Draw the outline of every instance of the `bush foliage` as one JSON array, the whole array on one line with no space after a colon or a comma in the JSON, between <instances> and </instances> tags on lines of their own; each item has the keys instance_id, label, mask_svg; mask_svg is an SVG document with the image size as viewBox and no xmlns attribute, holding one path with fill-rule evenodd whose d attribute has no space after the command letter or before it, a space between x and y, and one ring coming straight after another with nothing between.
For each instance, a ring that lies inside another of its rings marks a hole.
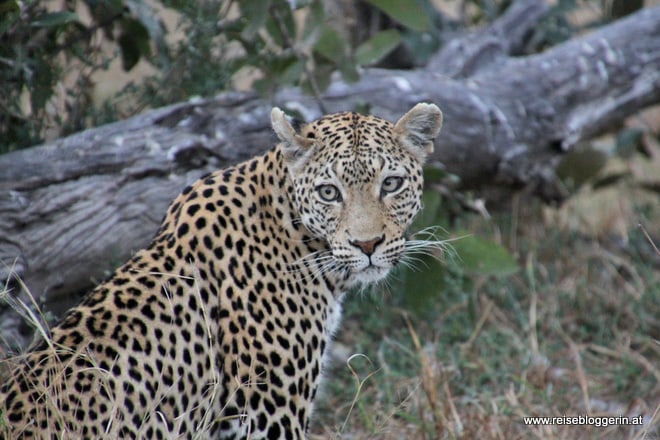
<instances>
[{"instance_id":1,"label":"bush foliage","mask_svg":"<svg viewBox=\"0 0 660 440\"><path fill-rule=\"evenodd\" d=\"M400 32L392 29L377 32L358 45L351 45L346 37L329 25L322 1L312 0L297 2L251 0L190 2L175 0L164 0L155 6L174 10L179 18L177 29L168 30L159 17L158 10L139 0L66 0L58 10L55 5L40 1L21 2L10 0L0 3L0 136L0 152L29 146L44 140L48 134L60 136L122 116L106 104L93 102L94 74L107 69L114 58L120 57L123 70L130 71L143 59L156 69L156 73L139 84L131 84L121 95L132 94L134 103L128 114L146 107L168 104L196 95L208 96L228 87L232 76L241 69L249 68L259 73L253 88L266 95L281 85L301 85L311 93L318 94L325 88L333 71L339 69L346 80L356 80L358 66L375 63L399 44ZM392 1L369 2L387 13L402 13L402 23L419 31L427 30L427 22L409 16L406 11L391 11ZM180 32L185 38L169 39L175 32Z\"/></svg>"},{"instance_id":2,"label":"bush foliage","mask_svg":"<svg viewBox=\"0 0 660 440\"><path fill-rule=\"evenodd\" d=\"M351 18L340 15L346 11L336 6L347 2L312 0L206 0L198 2L167 0L148 2L141 0L66 0L62 2L0 0L0 153L26 147L89 127L132 115L146 108L177 102L192 96L210 96L231 86L233 77L240 72L250 72L255 79L251 87L266 96L282 86L296 85L317 96L325 89L333 72L339 71L345 81L357 80L360 67L380 63L386 66L409 67L423 64L442 43L447 31L493 20L511 3L505 0L467 0L462 3L460 19L447 19L427 0L401 2L394 0L367 0L352 3ZM134 69L140 61L146 62L154 73L128 85L107 101L98 102L94 95L97 80L95 74L108 69L114 59L119 59L125 72ZM577 30L566 18L578 0L560 0L531 40L530 51L565 40ZM165 10L178 17L178 23L169 30L161 18ZM640 7L642 2L636 1L623 12Z\"/></svg>"}]
</instances>

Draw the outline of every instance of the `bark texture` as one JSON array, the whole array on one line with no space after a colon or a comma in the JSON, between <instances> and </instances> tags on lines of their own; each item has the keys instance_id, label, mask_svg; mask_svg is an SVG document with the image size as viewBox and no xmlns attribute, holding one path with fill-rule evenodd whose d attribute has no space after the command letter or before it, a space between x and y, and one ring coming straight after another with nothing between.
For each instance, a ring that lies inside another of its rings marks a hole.
<instances>
[{"instance_id":1,"label":"bark texture","mask_svg":"<svg viewBox=\"0 0 660 440\"><path fill-rule=\"evenodd\" d=\"M616 127L625 117L660 101L660 7L649 8L535 56L513 57L548 6L541 0L516 1L505 15L486 29L457 37L432 59L427 68L405 71L366 69L357 83L347 84L337 78L323 95L322 104L295 88L280 91L270 103L252 94L224 93L212 99L199 99L157 109L120 122L94 128L48 144L0 156L0 280L20 277L45 309L58 313L76 301L76 294L89 288L136 250L146 245L159 225L168 204L184 186L206 172L232 164L271 148L275 139L269 127L269 111L274 104L309 121L326 112L344 111L368 104L369 112L394 121L418 101L436 102L444 112L444 124L431 163L459 177L462 188L499 188L504 191L522 187L547 200L558 200L565 196L555 181L554 169L562 156L579 142ZM0 311L0 333L5 335L10 345L24 345L15 314ZM16 287L11 295L26 298Z\"/></svg>"}]
</instances>

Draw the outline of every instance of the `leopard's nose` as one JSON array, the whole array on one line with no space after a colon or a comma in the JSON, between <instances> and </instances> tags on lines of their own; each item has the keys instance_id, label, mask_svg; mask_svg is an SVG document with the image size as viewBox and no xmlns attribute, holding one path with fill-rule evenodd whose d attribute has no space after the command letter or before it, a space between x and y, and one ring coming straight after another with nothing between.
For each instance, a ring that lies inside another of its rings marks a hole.
<instances>
[{"instance_id":1,"label":"leopard's nose","mask_svg":"<svg viewBox=\"0 0 660 440\"><path fill-rule=\"evenodd\" d=\"M382 236L367 240L350 240L349 243L353 246L357 247L362 250L365 255L370 256L372 255L377 246L383 242L385 238L383 234Z\"/></svg>"}]
</instances>

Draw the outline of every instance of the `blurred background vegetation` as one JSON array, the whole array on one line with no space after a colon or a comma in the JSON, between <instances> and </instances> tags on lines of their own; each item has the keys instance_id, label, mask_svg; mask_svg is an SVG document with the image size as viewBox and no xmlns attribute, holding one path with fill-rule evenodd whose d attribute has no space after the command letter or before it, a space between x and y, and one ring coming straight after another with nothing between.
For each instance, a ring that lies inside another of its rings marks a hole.
<instances>
[{"instance_id":1,"label":"blurred background vegetation","mask_svg":"<svg viewBox=\"0 0 660 440\"><path fill-rule=\"evenodd\" d=\"M385 67L408 68L423 65L454 31L492 21L508 7L510 0L463 0L398 2L391 0L366 0L357 2L309 0L206 0L195 2L180 0L73 0L29 1L1 0L0 8L0 153L30 146L84 129L130 116L147 109L181 101L194 96L208 97L232 88L251 88L266 96L282 86L297 85L316 95L324 90L333 71L339 71L346 81L358 79L360 66L380 65ZM644 6L641 0L558 0L529 40L524 52L532 53L565 40L584 30L622 16Z\"/></svg>"},{"instance_id":2,"label":"blurred background vegetation","mask_svg":"<svg viewBox=\"0 0 660 440\"><path fill-rule=\"evenodd\" d=\"M516 193L497 212L488 212L476 193L446 196L428 171L425 207L414 228L451 241L445 255L420 255L412 268L402 268L381 291L349 298L327 385L318 405L315 438L498 438L657 438L660 434L660 258L656 237L660 237L658 139L660 115L655 108L632 118L614 131L568 154L558 171L572 197L560 207L549 207ZM152 0L102 0L20 1L0 0L0 153L34 145L163 105L233 89L253 90L267 97L282 87L296 85L319 98L334 70L348 82L358 78L361 66L412 68L423 65L454 31L485 24L498 17L511 2L504 0L395 1L247 0ZM645 6L642 0L556 0L519 55L535 53ZM522 426L522 416L584 415L645 415L645 427ZM365 354L346 360L341 351Z\"/></svg>"}]
</instances>

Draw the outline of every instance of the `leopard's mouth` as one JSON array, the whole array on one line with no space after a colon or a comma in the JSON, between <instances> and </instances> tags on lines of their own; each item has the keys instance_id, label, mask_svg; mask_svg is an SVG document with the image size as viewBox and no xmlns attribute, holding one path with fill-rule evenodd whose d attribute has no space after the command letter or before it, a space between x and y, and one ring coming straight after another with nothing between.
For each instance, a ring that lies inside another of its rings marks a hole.
<instances>
[{"instance_id":1,"label":"leopard's mouth","mask_svg":"<svg viewBox=\"0 0 660 440\"><path fill-rule=\"evenodd\" d=\"M389 274L390 268L386 267L376 266L370 263L370 265L360 270L353 272L352 277L355 282L364 284L371 283L379 281L383 279Z\"/></svg>"}]
</instances>

